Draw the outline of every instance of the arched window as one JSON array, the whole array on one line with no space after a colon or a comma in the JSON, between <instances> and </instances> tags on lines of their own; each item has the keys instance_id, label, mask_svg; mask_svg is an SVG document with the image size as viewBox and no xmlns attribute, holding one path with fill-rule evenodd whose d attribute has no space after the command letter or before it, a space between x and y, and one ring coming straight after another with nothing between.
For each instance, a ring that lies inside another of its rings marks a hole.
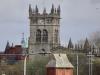
<instances>
[{"instance_id":1,"label":"arched window","mask_svg":"<svg viewBox=\"0 0 100 75\"><path fill-rule=\"evenodd\" d=\"M55 33L55 41L57 44L58 40L58 30L56 28Z\"/></svg>"},{"instance_id":2,"label":"arched window","mask_svg":"<svg viewBox=\"0 0 100 75\"><path fill-rule=\"evenodd\" d=\"M45 28L43 31L43 36L42 41L44 42L48 42L48 32Z\"/></svg>"},{"instance_id":3,"label":"arched window","mask_svg":"<svg viewBox=\"0 0 100 75\"><path fill-rule=\"evenodd\" d=\"M41 30L39 29L37 29L36 34L36 42L41 42Z\"/></svg>"}]
</instances>

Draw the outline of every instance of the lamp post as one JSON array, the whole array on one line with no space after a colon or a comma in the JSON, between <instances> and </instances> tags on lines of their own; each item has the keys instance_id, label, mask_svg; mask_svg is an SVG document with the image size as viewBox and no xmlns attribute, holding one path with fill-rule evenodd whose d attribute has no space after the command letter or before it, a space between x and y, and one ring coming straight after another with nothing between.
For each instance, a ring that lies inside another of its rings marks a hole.
<instances>
[{"instance_id":1,"label":"lamp post","mask_svg":"<svg viewBox=\"0 0 100 75\"><path fill-rule=\"evenodd\" d=\"M26 75L26 67L27 55L25 55L24 62L24 75Z\"/></svg>"},{"instance_id":2,"label":"lamp post","mask_svg":"<svg viewBox=\"0 0 100 75\"><path fill-rule=\"evenodd\" d=\"M24 75L26 75L26 69L27 57L30 55L41 54L51 54L51 52L47 52L49 53L35 53L29 54L25 54L24 61Z\"/></svg>"},{"instance_id":3,"label":"lamp post","mask_svg":"<svg viewBox=\"0 0 100 75\"><path fill-rule=\"evenodd\" d=\"M78 75L79 71L78 70L79 70L79 66L78 59L79 58L77 53L77 74Z\"/></svg>"}]
</instances>

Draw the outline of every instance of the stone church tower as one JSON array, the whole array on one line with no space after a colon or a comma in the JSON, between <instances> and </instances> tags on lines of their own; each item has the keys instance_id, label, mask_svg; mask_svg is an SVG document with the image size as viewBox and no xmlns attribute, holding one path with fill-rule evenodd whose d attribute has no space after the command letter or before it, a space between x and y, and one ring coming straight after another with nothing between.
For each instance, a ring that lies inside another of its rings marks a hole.
<instances>
[{"instance_id":1,"label":"stone church tower","mask_svg":"<svg viewBox=\"0 0 100 75\"><path fill-rule=\"evenodd\" d=\"M29 5L29 14L30 26L30 30L29 45L29 53L38 53L45 52L47 53L54 48L59 46L60 42L59 32L60 26L60 6L57 7L59 8L55 8L53 4L50 12L51 13L47 13L45 8L44 7L43 13L40 13L38 8L36 5L35 9L31 8L31 5Z\"/></svg>"}]
</instances>

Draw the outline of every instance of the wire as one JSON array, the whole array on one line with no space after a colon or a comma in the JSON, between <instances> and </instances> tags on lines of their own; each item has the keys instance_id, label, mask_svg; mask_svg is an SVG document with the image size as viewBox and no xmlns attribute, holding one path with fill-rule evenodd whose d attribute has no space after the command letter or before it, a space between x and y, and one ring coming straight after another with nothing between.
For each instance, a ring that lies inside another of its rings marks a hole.
<instances>
[{"instance_id":1,"label":"wire","mask_svg":"<svg viewBox=\"0 0 100 75\"><path fill-rule=\"evenodd\" d=\"M22 56L26 55L24 56L31 55L42 54L53 54L50 52L46 53L35 53L23 54L0 54L0 56L3 55L8 56L13 55L11 56L20 55L24 55Z\"/></svg>"}]
</instances>

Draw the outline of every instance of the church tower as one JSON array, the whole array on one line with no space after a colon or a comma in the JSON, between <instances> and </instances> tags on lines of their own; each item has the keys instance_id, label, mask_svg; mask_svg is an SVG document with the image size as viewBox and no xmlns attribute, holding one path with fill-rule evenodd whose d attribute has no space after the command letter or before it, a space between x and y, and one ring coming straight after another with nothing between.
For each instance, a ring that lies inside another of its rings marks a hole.
<instances>
[{"instance_id":1,"label":"church tower","mask_svg":"<svg viewBox=\"0 0 100 75\"><path fill-rule=\"evenodd\" d=\"M59 8L55 8L53 4L50 12L51 13L47 13L46 10L46 8L44 8L43 13L40 13L38 8L36 4L36 6L35 9L31 8L31 5L29 5L29 14L30 26L30 30L29 45L29 53L36 53L45 52L47 53L54 48L59 46L60 42L59 43L60 39L59 35L60 23L60 6L57 7Z\"/></svg>"}]
</instances>

